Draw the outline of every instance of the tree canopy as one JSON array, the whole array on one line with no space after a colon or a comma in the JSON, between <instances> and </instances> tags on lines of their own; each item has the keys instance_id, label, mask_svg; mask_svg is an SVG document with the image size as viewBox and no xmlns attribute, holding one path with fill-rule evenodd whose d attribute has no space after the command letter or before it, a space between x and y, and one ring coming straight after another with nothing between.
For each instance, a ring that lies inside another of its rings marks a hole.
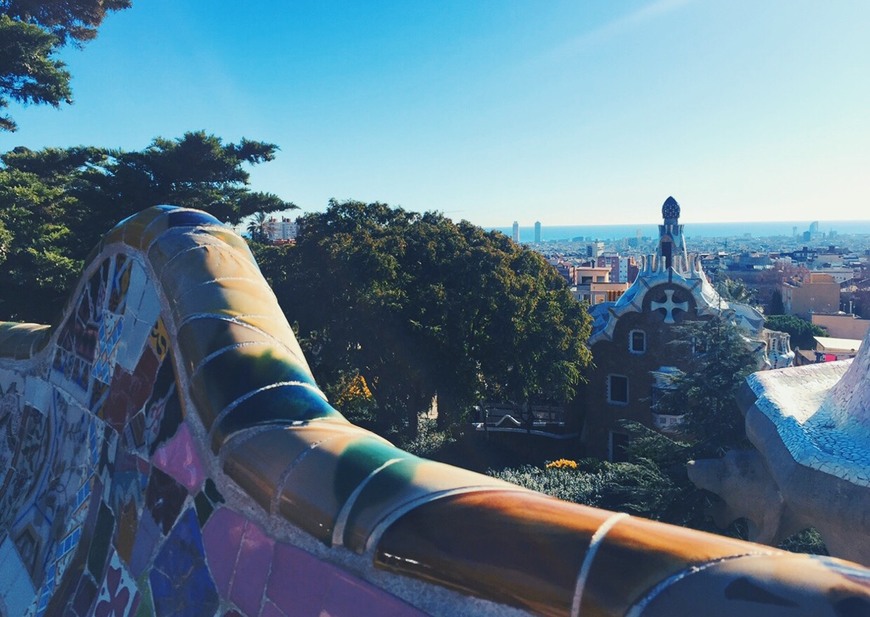
<instances>
[{"instance_id":1,"label":"tree canopy","mask_svg":"<svg viewBox=\"0 0 870 617\"><path fill-rule=\"evenodd\" d=\"M273 159L277 147L271 144L243 139L237 144L222 142L221 138L195 131L175 140L158 138L142 151L81 147L63 149L51 148L35 151L20 147L0 155L0 319L51 321L77 278L82 262L104 233L123 218L156 204L170 204L202 209L222 220L234 224L255 212L284 210L296 207L272 194L250 191L246 167Z\"/></svg>"},{"instance_id":2,"label":"tree canopy","mask_svg":"<svg viewBox=\"0 0 870 617\"><path fill-rule=\"evenodd\" d=\"M342 388L362 378L378 411L378 421L413 436L418 414L428 408L436 392L441 426L461 421L464 413L484 397L523 402L532 399L570 401L591 357L585 343L589 333L589 318L582 306L574 300L562 279L538 254L515 244L502 234L486 231L464 221L457 224L437 213L416 214L379 203L331 202L326 212L302 217L296 247L260 247L257 256L287 315L298 323L298 333L319 381L336 401Z\"/></svg>"},{"instance_id":3,"label":"tree canopy","mask_svg":"<svg viewBox=\"0 0 870 617\"><path fill-rule=\"evenodd\" d=\"M756 298L756 294L754 290L748 287L744 281L740 279L734 279L726 276L717 282L715 286L716 290L725 300L754 305Z\"/></svg>"},{"instance_id":4,"label":"tree canopy","mask_svg":"<svg viewBox=\"0 0 870 617\"><path fill-rule=\"evenodd\" d=\"M666 390L656 406L660 413L683 416L681 428L684 437L695 444L695 456L714 456L730 448L746 446L746 441L743 417L737 404L736 396L746 377L758 368L757 358L747 345L736 326L716 319L702 322L690 322L683 326L680 338L672 344L684 346L693 359L692 366L674 380L672 389Z\"/></svg>"},{"instance_id":5,"label":"tree canopy","mask_svg":"<svg viewBox=\"0 0 870 617\"><path fill-rule=\"evenodd\" d=\"M62 62L55 57L58 50L68 44L79 46L96 36L98 27L109 12L125 9L130 6L130 0L67 0L63 1L17 0L0 0L0 110L7 107L10 100L25 104L48 104L56 107L63 103L71 103L70 75ZM0 130L16 131L16 124L9 115L0 114Z\"/></svg>"},{"instance_id":6,"label":"tree canopy","mask_svg":"<svg viewBox=\"0 0 870 617\"><path fill-rule=\"evenodd\" d=\"M769 329L788 333L790 336L790 344L792 348L809 349L813 349L815 346L814 336L827 336L826 330L819 326L794 315L778 315L768 315L765 319L765 326Z\"/></svg>"}]
</instances>

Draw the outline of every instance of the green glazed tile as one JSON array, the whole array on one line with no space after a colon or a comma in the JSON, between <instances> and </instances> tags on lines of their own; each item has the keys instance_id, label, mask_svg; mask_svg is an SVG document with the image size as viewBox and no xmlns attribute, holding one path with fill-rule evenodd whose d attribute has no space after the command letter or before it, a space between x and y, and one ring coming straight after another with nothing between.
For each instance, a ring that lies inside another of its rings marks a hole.
<instances>
[{"instance_id":1,"label":"green glazed tile","mask_svg":"<svg viewBox=\"0 0 870 617\"><path fill-rule=\"evenodd\" d=\"M294 355L303 366L310 372L307 361L294 333L285 316L281 315L246 315L234 316L232 320L242 323L247 324L264 332L270 335L285 346L292 351Z\"/></svg>"},{"instance_id":2,"label":"green glazed tile","mask_svg":"<svg viewBox=\"0 0 870 617\"><path fill-rule=\"evenodd\" d=\"M326 544L331 545L333 540L333 531L339 515L348 499L363 482L386 462L396 458L409 459L410 455L377 438L363 435L350 434L326 441L313 448L294 467L281 489L279 500L279 510L282 515Z\"/></svg>"},{"instance_id":3,"label":"green glazed tile","mask_svg":"<svg viewBox=\"0 0 870 617\"><path fill-rule=\"evenodd\" d=\"M50 335L51 327L46 325L9 322L0 322L0 357L9 357L17 359L27 359L45 343Z\"/></svg>"},{"instance_id":4,"label":"green glazed tile","mask_svg":"<svg viewBox=\"0 0 870 617\"><path fill-rule=\"evenodd\" d=\"M246 399L228 412L218 421L212 430L212 448L216 453L229 436L242 430L258 426L273 425L282 425L315 420L342 419L341 414L329 405L316 391L301 385L284 385L260 391Z\"/></svg>"},{"instance_id":5,"label":"green glazed tile","mask_svg":"<svg viewBox=\"0 0 870 617\"><path fill-rule=\"evenodd\" d=\"M244 395L273 384L287 382L302 382L316 387L315 381L306 368L299 363L291 352L271 344L251 344L227 349L213 357L196 369L191 381L191 394L199 409L202 420L208 428L224 408Z\"/></svg>"}]
</instances>

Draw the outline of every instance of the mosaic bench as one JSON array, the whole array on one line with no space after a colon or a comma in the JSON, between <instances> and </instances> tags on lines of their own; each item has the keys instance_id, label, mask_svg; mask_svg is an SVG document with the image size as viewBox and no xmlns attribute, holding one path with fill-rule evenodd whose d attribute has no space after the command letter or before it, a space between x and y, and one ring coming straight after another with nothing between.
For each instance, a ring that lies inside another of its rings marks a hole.
<instances>
[{"instance_id":1,"label":"mosaic bench","mask_svg":"<svg viewBox=\"0 0 870 617\"><path fill-rule=\"evenodd\" d=\"M830 553L865 564L870 563L870 408L870 332L853 360L817 364L753 374L748 378L740 399L745 413L747 434L756 448L760 465L756 473L768 487L766 499L780 510L781 516L770 519L767 530L759 528L759 535L774 540L797 530L812 526L818 529ZM723 496L735 512L745 512L747 505L738 493L725 491Z\"/></svg>"},{"instance_id":2,"label":"mosaic bench","mask_svg":"<svg viewBox=\"0 0 870 617\"><path fill-rule=\"evenodd\" d=\"M318 388L288 324L244 241L204 212L160 206L135 215L112 229L95 249L60 322L51 328L29 324L0 324L0 613L5 617L55 615L328 616L507 615L670 617L677 615L847 617L870 614L870 571L838 559L801 555L564 502L481 475L412 456L349 422L333 409Z\"/></svg>"}]
</instances>

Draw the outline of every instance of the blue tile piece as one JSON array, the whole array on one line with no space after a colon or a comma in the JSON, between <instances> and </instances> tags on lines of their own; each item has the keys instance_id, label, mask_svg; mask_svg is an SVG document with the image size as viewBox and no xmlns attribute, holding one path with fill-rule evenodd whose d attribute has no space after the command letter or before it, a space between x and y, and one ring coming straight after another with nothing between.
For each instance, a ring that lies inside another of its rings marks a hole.
<instances>
[{"instance_id":1,"label":"blue tile piece","mask_svg":"<svg viewBox=\"0 0 870 617\"><path fill-rule=\"evenodd\" d=\"M135 542L133 548L129 566L132 575L137 578L143 574L148 567L156 545L161 537L159 528L148 511L144 508L141 513L137 529Z\"/></svg>"},{"instance_id":2,"label":"blue tile piece","mask_svg":"<svg viewBox=\"0 0 870 617\"><path fill-rule=\"evenodd\" d=\"M189 210L176 210L170 211L167 217L167 227L181 227L192 226L209 225L224 226L218 219L211 215L201 211Z\"/></svg>"},{"instance_id":3,"label":"blue tile piece","mask_svg":"<svg viewBox=\"0 0 870 617\"><path fill-rule=\"evenodd\" d=\"M217 590L205 563L204 548L195 510L190 507L181 517L164 544L154 561L153 567L149 575L155 611L157 615L173 615L181 617L195 617L214 614L219 604Z\"/></svg>"}]
</instances>

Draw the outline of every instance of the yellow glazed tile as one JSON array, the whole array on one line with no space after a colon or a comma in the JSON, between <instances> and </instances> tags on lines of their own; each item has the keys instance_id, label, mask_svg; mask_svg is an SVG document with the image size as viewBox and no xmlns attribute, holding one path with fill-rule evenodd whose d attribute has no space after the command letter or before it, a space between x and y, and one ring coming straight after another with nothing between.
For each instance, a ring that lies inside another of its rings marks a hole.
<instances>
[{"instance_id":1,"label":"yellow glazed tile","mask_svg":"<svg viewBox=\"0 0 870 617\"><path fill-rule=\"evenodd\" d=\"M221 454L224 471L265 509L270 512L272 503L280 489L280 483L293 464L301 455L325 440L334 439L350 433L355 434L360 430L348 423L339 421L337 422L318 422L307 426L270 429L253 435L236 438L229 441Z\"/></svg>"},{"instance_id":2,"label":"yellow glazed tile","mask_svg":"<svg viewBox=\"0 0 870 617\"><path fill-rule=\"evenodd\" d=\"M105 234L103 235L101 243L104 246L108 246L117 243L122 243L124 240L124 235L125 229L123 225L117 225Z\"/></svg>"},{"instance_id":3,"label":"yellow glazed tile","mask_svg":"<svg viewBox=\"0 0 870 617\"><path fill-rule=\"evenodd\" d=\"M147 244L143 242L145 229L155 220L165 215L172 208L168 206L156 206L142 211L122 221L118 226L122 228L124 233L124 242L131 247L142 250L147 248Z\"/></svg>"},{"instance_id":4,"label":"yellow glazed tile","mask_svg":"<svg viewBox=\"0 0 870 617\"><path fill-rule=\"evenodd\" d=\"M186 291L187 287L171 287L172 280L182 274L188 273L188 277L194 277L193 271L198 270L203 273L197 277L200 282L227 279L246 279L262 281L265 288L271 292L258 267L247 258L246 254L208 235L202 234L187 234L194 241L189 246L198 250L182 252L167 265L166 271L162 273L163 283L168 291L180 293Z\"/></svg>"},{"instance_id":5,"label":"yellow glazed tile","mask_svg":"<svg viewBox=\"0 0 870 617\"><path fill-rule=\"evenodd\" d=\"M580 609L585 614L621 614L650 588L662 580L692 565L702 564L754 550L776 552L776 549L748 544L738 540L632 517L622 520L609 531L599 547L587 579ZM633 564L629 570L625 564Z\"/></svg>"},{"instance_id":6,"label":"yellow glazed tile","mask_svg":"<svg viewBox=\"0 0 870 617\"><path fill-rule=\"evenodd\" d=\"M171 299L170 305L177 322L181 322L187 315L210 314L223 315L234 317L258 312L263 313L280 311L272 293L263 280L241 279L224 279L210 281L202 284L185 286L185 291L179 295L168 294Z\"/></svg>"},{"instance_id":7,"label":"yellow glazed tile","mask_svg":"<svg viewBox=\"0 0 870 617\"><path fill-rule=\"evenodd\" d=\"M204 233L194 233L188 229L174 229L166 232L150 245L147 255L152 267L159 279L163 280L163 270L170 264L180 259L186 254L199 248L210 246L222 248L227 246ZM208 267L209 263L200 256L199 260L195 257L189 261L190 266L182 268L182 271L188 270L188 276L193 277L200 282L213 279L221 274ZM170 276L167 280L171 282L174 279Z\"/></svg>"},{"instance_id":8,"label":"yellow glazed tile","mask_svg":"<svg viewBox=\"0 0 870 617\"><path fill-rule=\"evenodd\" d=\"M256 265L256 261L246 240L230 229L224 228L215 228L209 228L209 234L227 244L247 257L251 263Z\"/></svg>"},{"instance_id":9,"label":"yellow glazed tile","mask_svg":"<svg viewBox=\"0 0 870 617\"><path fill-rule=\"evenodd\" d=\"M689 570L653 589L632 612L640 617L667 617L698 614L698 607L703 606L704 617L770 617L774 615L825 617L870 616L870 574L853 564L832 558L784 553L775 555L751 556L724 560Z\"/></svg>"},{"instance_id":10,"label":"yellow glazed tile","mask_svg":"<svg viewBox=\"0 0 870 617\"><path fill-rule=\"evenodd\" d=\"M247 343L279 344L267 334L256 329L230 320L210 317L189 320L178 329L177 341L181 354L182 365L188 375L192 375L195 368L209 355L227 347Z\"/></svg>"},{"instance_id":11,"label":"yellow glazed tile","mask_svg":"<svg viewBox=\"0 0 870 617\"><path fill-rule=\"evenodd\" d=\"M366 549L376 528L390 517L406 509L431 498L438 493L483 489L516 490L516 486L494 478L448 465L414 457L401 461L382 470L365 485L349 511L343 543L354 551L361 553Z\"/></svg>"},{"instance_id":12,"label":"yellow glazed tile","mask_svg":"<svg viewBox=\"0 0 870 617\"><path fill-rule=\"evenodd\" d=\"M401 517L386 530L378 543L375 558L376 565L387 570L530 611L539 615L564 617L570 615L577 578L592 536L613 513L560 501L534 492L485 491L448 496L417 507Z\"/></svg>"},{"instance_id":13,"label":"yellow glazed tile","mask_svg":"<svg viewBox=\"0 0 870 617\"><path fill-rule=\"evenodd\" d=\"M168 220L168 214L174 210L174 207L162 206L158 206L153 210L155 215L144 227L138 235L140 250L147 251L153 242L165 232L169 229Z\"/></svg>"}]
</instances>

